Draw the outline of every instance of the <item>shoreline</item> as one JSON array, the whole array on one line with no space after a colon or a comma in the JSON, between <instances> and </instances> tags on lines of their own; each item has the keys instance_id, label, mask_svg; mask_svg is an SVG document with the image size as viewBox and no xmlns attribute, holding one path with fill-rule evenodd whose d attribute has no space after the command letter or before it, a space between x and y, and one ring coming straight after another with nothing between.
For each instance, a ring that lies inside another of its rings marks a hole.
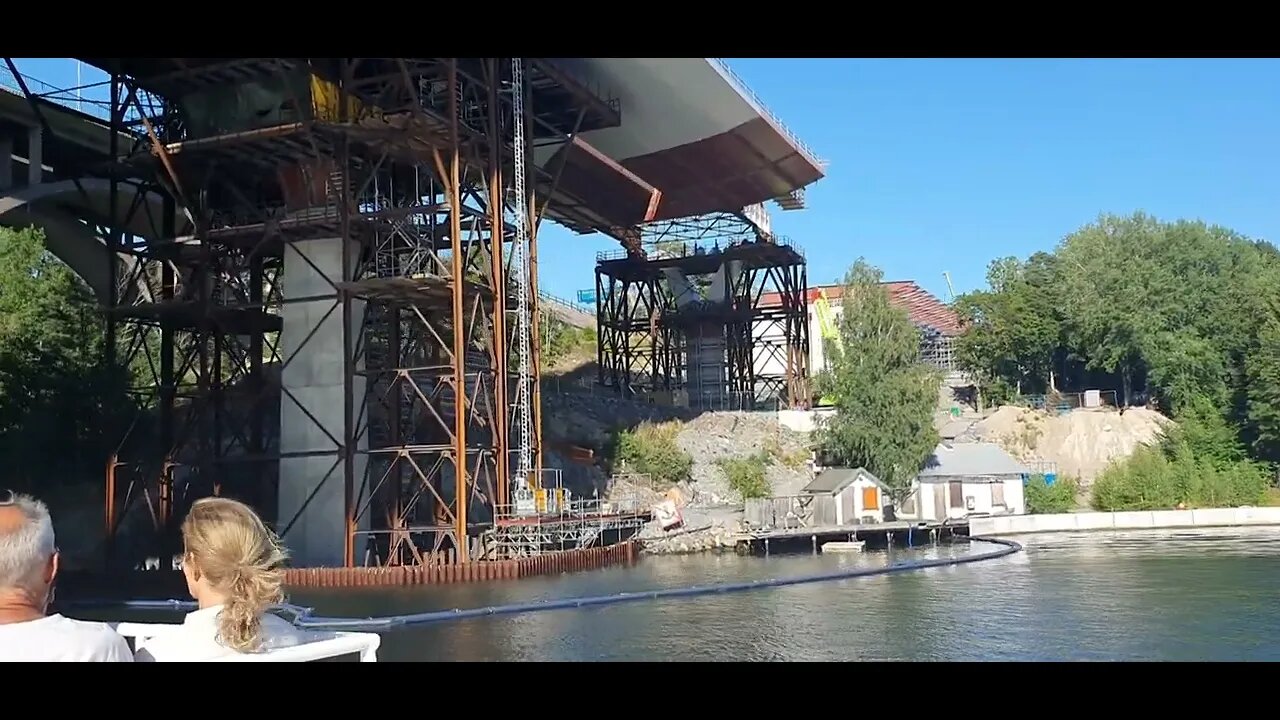
<instances>
[{"instance_id":1,"label":"shoreline","mask_svg":"<svg viewBox=\"0 0 1280 720\"><path fill-rule=\"evenodd\" d=\"M1066 532L1116 530L1142 530L1280 526L1280 507L1241 507L1180 510L1081 512L967 518L968 536L999 537ZM642 556L688 555L732 551L735 531L726 525L715 524L666 536L642 536Z\"/></svg>"},{"instance_id":2,"label":"shoreline","mask_svg":"<svg viewBox=\"0 0 1280 720\"><path fill-rule=\"evenodd\" d=\"M1280 526L1280 507L1239 507L1183 510L1092 512L985 517L968 519L970 536L1003 536L1072 531L1198 528L1258 526Z\"/></svg>"}]
</instances>

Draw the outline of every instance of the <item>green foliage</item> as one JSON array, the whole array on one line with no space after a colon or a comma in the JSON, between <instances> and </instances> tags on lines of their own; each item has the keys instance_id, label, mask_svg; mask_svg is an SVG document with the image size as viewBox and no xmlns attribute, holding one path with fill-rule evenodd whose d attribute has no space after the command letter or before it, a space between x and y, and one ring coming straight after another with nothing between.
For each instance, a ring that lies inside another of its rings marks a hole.
<instances>
[{"instance_id":1,"label":"green foliage","mask_svg":"<svg viewBox=\"0 0 1280 720\"><path fill-rule=\"evenodd\" d=\"M1274 305L1266 309L1254 343L1246 350L1245 359L1247 393L1245 399L1245 415L1249 424L1253 448L1259 456L1273 462L1280 461L1280 309Z\"/></svg>"},{"instance_id":2,"label":"green foliage","mask_svg":"<svg viewBox=\"0 0 1280 720\"><path fill-rule=\"evenodd\" d=\"M108 457L133 415L133 405L128 395L128 373L103 363L103 323L88 287L45 249L42 234L34 230L0 229L0 485L30 488L101 478Z\"/></svg>"},{"instance_id":3,"label":"green foliage","mask_svg":"<svg viewBox=\"0 0 1280 720\"><path fill-rule=\"evenodd\" d=\"M1234 507L1244 505L1261 505L1266 501L1270 475L1267 466L1248 458L1235 432L1205 398L1200 398L1185 414L1179 426L1169 432L1160 444L1141 448L1124 461L1114 464L1094 481L1091 504L1097 510L1145 510L1168 509L1180 506L1191 508Z\"/></svg>"},{"instance_id":4,"label":"green foliage","mask_svg":"<svg viewBox=\"0 0 1280 720\"><path fill-rule=\"evenodd\" d=\"M1207 398L1197 396L1184 409L1178 426L1167 433L1159 446L1167 457L1193 457L1218 469L1226 469L1249 460L1246 449L1240 440L1237 432Z\"/></svg>"},{"instance_id":5,"label":"green foliage","mask_svg":"<svg viewBox=\"0 0 1280 720\"><path fill-rule=\"evenodd\" d=\"M1251 452L1256 459L1280 462L1280 313L1280 255L1270 244L1252 241L1226 229L1192 221L1162 222L1141 212L1125 217L1106 215L1066 237L1052 254L1040 253L1023 262L1008 258L991 264L988 289L957 298L956 307L970 328L956 348L961 367L977 376L985 392L1041 392L1054 386L1053 371L1067 368L1113 374L1121 403L1128 402L1141 379L1162 408L1178 419L1194 418L1195 432L1212 432L1217 438L1198 441L1198 459L1215 462L1218 453Z\"/></svg>"},{"instance_id":6,"label":"green foliage","mask_svg":"<svg viewBox=\"0 0 1280 720\"><path fill-rule=\"evenodd\" d=\"M673 421L662 423L643 422L632 430L623 430L616 434L609 449L610 460L614 471L621 470L624 463L627 471L649 476L657 482L674 483L689 479L693 463L692 457L678 446L676 439L681 427L680 423Z\"/></svg>"},{"instance_id":7,"label":"green foliage","mask_svg":"<svg viewBox=\"0 0 1280 720\"><path fill-rule=\"evenodd\" d=\"M770 497L771 489L766 478L766 470L772 459L766 452L759 452L748 456L722 459L716 463L727 476L730 487L741 495L743 499Z\"/></svg>"},{"instance_id":8,"label":"green foliage","mask_svg":"<svg viewBox=\"0 0 1280 720\"><path fill-rule=\"evenodd\" d=\"M1076 496L1078 485L1075 478L1058 477L1052 485L1046 483L1045 475L1037 474L1030 477L1024 488L1026 504L1029 512L1035 514L1049 514L1069 512L1076 507Z\"/></svg>"},{"instance_id":9,"label":"green foliage","mask_svg":"<svg viewBox=\"0 0 1280 720\"><path fill-rule=\"evenodd\" d=\"M837 340L825 344L827 368L817 379L819 394L833 398L835 411L818 429L817 440L826 453L847 466L863 466L884 481L898 504L910 491L911 483L940 439L931 419L937 400L939 378L935 370L919 361L919 334L904 311L892 305L880 284L880 272L860 259L847 273Z\"/></svg>"},{"instance_id":10,"label":"green foliage","mask_svg":"<svg viewBox=\"0 0 1280 720\"><path fill-rule=\"evenodd\" d=\"M994 261L989 265L987 277L991 290L961 295L956 301L956 311L971 329L959 339L957 349L958 361L979 378L985 395L998 402L1017 392L1042 392L1053 389L1052 375L1053 359L1061 342L1063 333L1061 305L1054 281L1058 266L1054 256L1038 252L1024 263L1010 257Z\"/></svg>"},{"instance_id":11,"label":"green foliage","mask_svg":"<svg viewBox=\"0 0 1280 720\"><path fill-rule=\"evenodd\" d=\"M1208 460L1181 451L1171 456L1158 447L1143 447L1126 460L1107 469L1094 482L1091 503L1094 509L1105 511L1170 509L1180 506L1191 508L1231 507L1263 504L1269 484L1267 470L1259 464L1247 461L1220 467Z\"/></svg>"},{"instance_id":12,"label":"green foliage","mask_svg":"<svg viewBox=\"0 0 1280 720\"><path fill-rule=\"evenodd\" d=\"M541 361L543 367L550 367L565 358L577 354L594 354L596 345L596 332L594 328L579 328L565 322L552 312L544 309L541 313L541 321L542 328Z\"/></svg>"}]
</instances>

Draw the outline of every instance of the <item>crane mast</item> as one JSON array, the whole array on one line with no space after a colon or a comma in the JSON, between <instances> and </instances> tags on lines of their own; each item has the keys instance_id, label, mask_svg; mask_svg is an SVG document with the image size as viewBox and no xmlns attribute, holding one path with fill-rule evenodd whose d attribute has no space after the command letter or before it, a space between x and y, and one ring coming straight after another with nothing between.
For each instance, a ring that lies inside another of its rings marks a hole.
<instances>
[{"instance_id":1,"label":"crane mast","mask_svg":"<svg viewBox=\"0 0 1280 720\"><path fill-rule=\"evenodd\" d=\"M512 107L513 111L514 199L515 238L512 250L512 262L518 297L516 305L518 381L516 395L518 436L517 489L527 490L533 473L531 445L532 423L530 403L531 383L530 328L531 328L529 271L527 257L530 231L528 219L529 201L526 191L526 142L524 102L524 89L523 58L511 58Z\"/></svg>"}]
</instances>

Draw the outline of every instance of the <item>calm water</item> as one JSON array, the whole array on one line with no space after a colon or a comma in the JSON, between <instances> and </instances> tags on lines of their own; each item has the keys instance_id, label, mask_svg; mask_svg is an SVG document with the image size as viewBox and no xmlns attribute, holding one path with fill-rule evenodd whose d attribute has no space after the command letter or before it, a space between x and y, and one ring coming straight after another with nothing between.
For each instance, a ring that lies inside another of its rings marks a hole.
<instances>
[{"instance_id":1,"label":"calm water","mask_svg":"<svg viewBox=\"0 0 1280 720\"><path fill-rule=\"evenodd\" d=\"M415 660L660 661L824 660L1280 660L1280 528L1235 531L1096 533L1023 537L1027 552L983 563L893 575L720 595L460 621L386 633L379 661ZM977 544L900 552L851 555L744 558L735 555L645 558L638 566L496 585L476 585L340 596L311 593L292 598L326 615L368 616L824 572L839 567L882 565L896 559L976 552L993 546Z\"/></svg>"}]
</instances>

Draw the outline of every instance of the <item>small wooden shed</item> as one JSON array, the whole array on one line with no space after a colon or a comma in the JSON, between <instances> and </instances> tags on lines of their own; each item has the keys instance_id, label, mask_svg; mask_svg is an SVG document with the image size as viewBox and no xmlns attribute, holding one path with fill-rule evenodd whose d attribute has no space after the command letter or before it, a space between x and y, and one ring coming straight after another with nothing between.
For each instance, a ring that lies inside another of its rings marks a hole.
<instances>
[{"instance_id":1,"label":"small wooden shed","mask_svg":"<svg viewBox=\"0 0 1280 720\"><path fill-rule=\"evenodd\" d=\"M848 468L830 467L822 470L801 492L808 495L830 498L830 502L822 502L821 505L829 507L833 517L827 519L831 525L883 522L883 506L888 489L883 482L864 468Z\"/></svg>"}]
</instances>

